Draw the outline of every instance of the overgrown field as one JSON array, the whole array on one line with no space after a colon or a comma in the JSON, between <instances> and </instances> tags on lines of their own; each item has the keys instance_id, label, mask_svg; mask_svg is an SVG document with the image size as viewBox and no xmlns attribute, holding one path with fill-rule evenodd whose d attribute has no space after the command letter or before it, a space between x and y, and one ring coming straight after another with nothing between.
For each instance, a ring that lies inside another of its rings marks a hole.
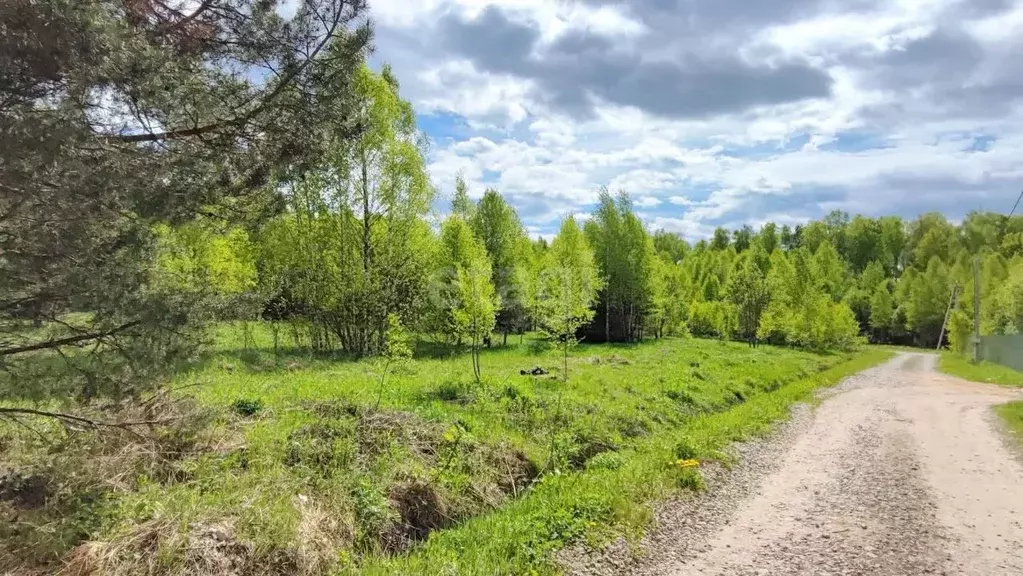
<instances>
[{"instance_id":1,"label":"overgrown field","mask_svg":"<svg viewBox=\"0 0 1023 576\"><path fill-rule=\"evenodd\" d=\"M886 358L891 352L875 349L831 355L705 340L669 339L628 346L582 345L572 351L568 384L561 383L560 358L530 341L482 353L483 384L474 384L469 356L422 344L415 359L403 364L318 357L294 349L273 353L267 332L225 329L218 335L218 351L176 376L174 393L154 396L117 412L117 420L151 421L152 435L112 428L71 430L46 419L24 421L32 428L0 427L0 570L30 566L46 571L69 561L73 573L165 574L402 573L516 574L556 572L551 552L581 538L600 539L619 533L635 533L649 519L648 503L681 488L698 488L701 482L696 461L721 458L726 443L761 431L814 389ZM99 415L120 409L108 406L77 409ZM521 375L538 367L548 374Z\"/></svg>"}]
</instances>

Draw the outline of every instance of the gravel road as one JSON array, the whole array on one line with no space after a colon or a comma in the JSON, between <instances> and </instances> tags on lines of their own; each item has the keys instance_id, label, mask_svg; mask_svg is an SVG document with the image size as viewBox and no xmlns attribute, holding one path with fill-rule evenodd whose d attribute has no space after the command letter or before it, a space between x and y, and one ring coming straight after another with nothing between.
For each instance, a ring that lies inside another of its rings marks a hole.
<instances>
[{"instance_id":1,"label":"gravel road","mask_svg":"<svg viewBox=\"0 0 1023 576\"><path fill-rule=\"evenodd\" d=\"M1020 392L988 385L970 383L935 372L936 355L901 354L888 363L853 376L828 392L818 409L797 408L791 421L769 439L736 446L741 463L728 472L719 468L707 470L709 489L705 494L664 504L657 514L656 528L636 547L620 541L601 551L571 550L561 558L569 574L607 576L622 574L687 576L846 575L898 576L924 574L995 576L1023 576L1023 463L1005 442L992 415L991 406L1023 397Z\"/></svg>"}]
</instances>

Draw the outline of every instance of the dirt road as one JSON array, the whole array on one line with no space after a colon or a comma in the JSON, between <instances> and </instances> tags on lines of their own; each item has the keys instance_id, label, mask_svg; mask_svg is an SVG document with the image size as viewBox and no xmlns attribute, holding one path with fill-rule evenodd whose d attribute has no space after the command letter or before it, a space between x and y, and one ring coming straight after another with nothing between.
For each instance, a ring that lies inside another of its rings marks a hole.
<instances>
[{"instance_id":1,"label":"dirt road","mask_svg":"<svg viewBox=\"0 0 1023 576\"><path fill-rule=\"evenodd\" d=\"M833 390L816 410L802 409L776 438L742 447L743 463L730 473L719 472L708 495L665 506L658 516L658 527L643 543L638 554L621 546L573 564L573 572L593 574L731 575L901 575L932 574L994 576L1023 576L1023 461L1005 444L989 407L1023 396L1018 391L969 383L936 373L934 355L903 354L888 363L852 377Z\"/></svg>"}]
</instances>

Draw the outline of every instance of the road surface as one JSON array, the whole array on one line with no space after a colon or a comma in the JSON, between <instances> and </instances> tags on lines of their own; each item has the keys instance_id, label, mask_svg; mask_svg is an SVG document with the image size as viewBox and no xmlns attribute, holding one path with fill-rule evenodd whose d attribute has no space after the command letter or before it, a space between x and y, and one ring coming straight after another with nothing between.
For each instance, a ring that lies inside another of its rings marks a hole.
<instances>
[{"instance_id":1,"label":"road surface","mask_svg":"<svg viewBox=\"0 0 1023 576\"><path fill-rule=\"evenodd\" d=\"M657 527L636 552L606 551L602 557L570 563L570 571L582 574L632 574L758 576L920 575L1023 576L1023 462L1001 433L990 407L1023 397L1018 391L963 381L935 372L936 355L901 354L891 361L852 377L830 391L816 410L801 409L777 438L744 447L742 465L730 472L721 472L707 495L668 505L659 513Z\"/></svg>"}]
</instances>

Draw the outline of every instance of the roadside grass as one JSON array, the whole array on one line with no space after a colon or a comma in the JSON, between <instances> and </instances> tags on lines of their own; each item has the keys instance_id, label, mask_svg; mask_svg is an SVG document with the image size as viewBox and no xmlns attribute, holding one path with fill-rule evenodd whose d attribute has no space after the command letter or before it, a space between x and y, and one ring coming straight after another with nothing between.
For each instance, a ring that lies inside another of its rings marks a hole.
<instances>
[{"instance_id":1,"label":"roadside grass","mask_svg":"<svg viewBox=\"0 0 1023 576\"><path fill-rule=\"evenodd\" d=\"M1008 433L1013 440L1023 449L1023 401L1016 401L995 407L995 411L1002 420L1006 427Z\"/></svg>"},{"instance_id":2,"label":"roadside grass","mask_svg":"<svg viewBox=\"0 0 1023 576\"><path fill-rule=\"evenodd\" d=\"M939 370L947 374L971 381L1017 387L1023 387L1023 373L1001 365L989 362L982 362L978 364L974 364L965 356L946 351L941 354L939 361Z\"/></svg>"},{"instance_id":3,"label":"roadside grass","mask_svg":"<svg viewBox=\"0 0 1023 576\"><path fill-rule=\"evenodd\" d=\"M1014 387L1023 387L1023 373L1001 365L989 362L974 364L966 357L949 352L943 352L939 362L939 368L942 372L971 381ZM1007 434L1018 444L1023 448L1023 400L995 406L994 410L1004 424Z\"/></svg>"},{"instance_id":4,"label":"roadside grass","mask_svg":"<svg viewBox=\"0 0 1023 576\"><path fill-rule=\"evenodd\" d=\"M373 558L350 573L369 574L476 574L480 575L557 574L559 570L551 553L584 537L597 546L617 533L638 536L652 516L651 504L679 491L701 486L698 470L679 466L679 458L728 462L728 444L768 433L773 425L787 418L792 404L811 400L814 391L891 358L891 350L868 349L822 372L801 378L725 411L697 416L681 426L638 443L627 454L624 465L617 469L592 471L580 475L545 478L529 496L493 514L472 520L455 529L441 532L406 557Z\"/></svg>"},{"instance_id":5,"label":"roadside grass","mask_svg":"<svg viewBox=\"0 0 1023 576\"><path fill-rule=\"evenodd\" d=\"M189 574L197 565L230 566L243 574L407 573L520 574L557 572L552 552L582 538L597 543L618 534L638 534L651 517L649 504L675 491L702 485L698 469L679 460L727 459L722 452L729 442L764 432L795 402L809 398L813 390L888 358L892 352L869 348L850 354L824 354L705 340L669 339L634 345L583 345L572 350L569 384L561 383L558 360L529 341L483 352L484 382L472 382L469 357L442 345L422 346L418 358L400 366L285 348L275 351L266 325L221 327L215 352L186 368L170 384L179 391L147 407L143 419L158 409L174 411L173 425L156 428L156 440L94 430L67 432L51 421L29 422L39 435L17 426L0 426L0 570L70 562L75 569L119 573ZM548 375L522 376L519 371L542 367ZM103 414L98 405L78 409Z\"/></svg>"}]
</instances>

